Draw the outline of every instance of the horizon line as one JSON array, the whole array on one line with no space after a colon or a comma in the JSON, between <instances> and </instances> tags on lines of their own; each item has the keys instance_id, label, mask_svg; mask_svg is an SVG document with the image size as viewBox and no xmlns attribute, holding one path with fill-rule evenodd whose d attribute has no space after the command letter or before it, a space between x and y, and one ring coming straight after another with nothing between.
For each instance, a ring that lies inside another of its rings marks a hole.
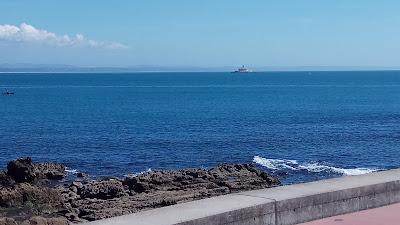
<instances>
[{"instance_id":1,"label":"horizon line","mask_svg":"<svg viewBox=\"0 0 400 225\"><path fill-rule=\"evenodd\" d=\"M0 74L58 74L82 74L101 73L120 74L143 73L232 73L233 71L188 71L178 70L174 71L174 70L169 71L165 70L157 70L153 71L149 70L137 71L1 71L0 69ZM249 72L248 74L282 72L286 73L303 72L396 72L400 71L400 68L394 68L392 69L352 69L346 70L342 69L322 70L271 70L262 70Z\"/></svg>"}]
</instances>

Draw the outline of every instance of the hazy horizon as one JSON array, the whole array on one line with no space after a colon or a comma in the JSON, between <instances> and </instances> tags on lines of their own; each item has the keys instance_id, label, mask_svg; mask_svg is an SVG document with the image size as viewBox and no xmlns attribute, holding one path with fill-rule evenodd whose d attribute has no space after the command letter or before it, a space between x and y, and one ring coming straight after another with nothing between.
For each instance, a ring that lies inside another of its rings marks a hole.
<instances>
[{"instance_id":1,"label":"hazy horizon","mask_svg":"<svg viewBox=\"0 0 400 225\"><path fill-rule=\"evenodd\" d=\"M4 73L11 72L9 73L28 72L62 72L60 73L67 72L117 72L230 72L236 70L239 66L200 67L198 66L170 66L148 65L144 65L122 66L118 67L114 66L80 66L64 64L40 64L22 63L10 64L4 63L6 64L0 64L0 73ZM378 67L372 66L368 67L364 66L290 66L286 67L282 66L252 66L254 67L245 66L254 72L284 72L325 71L379 71L395 71L400 70L400 67L391 66L385 67Z\"/></svg>"}]
</instances>

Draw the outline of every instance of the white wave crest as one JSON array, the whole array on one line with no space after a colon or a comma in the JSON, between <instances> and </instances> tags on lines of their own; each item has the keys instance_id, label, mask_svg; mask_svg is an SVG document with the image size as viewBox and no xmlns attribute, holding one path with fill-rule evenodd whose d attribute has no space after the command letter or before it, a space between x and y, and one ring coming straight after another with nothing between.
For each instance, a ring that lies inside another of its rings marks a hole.
<instances>
[{"instance_id":1,"label":"white wave crest","mask_svg":"<svg viewBox=\"0 0 400 225\"><path fill-rule=\"evenodd\" d=\"M152 172L151 168L148 169L144 171L139 172L131 174L123 175L126 177L136 177L143 174L147 173Z\"/></svg>"},{"instance_id":2,"label":"white wave crest","mask_svg":"<svg viewBox=\"0 0 400 225\"><path fill-rule=\"evenodd\" d=\"M310 164L300 165L299 168L307 170L311 172L317 172L315 173L322 172L332 172L349 176L359 175L371 173L377 171L377 169L363 168L356 168L350 169L340 168L324 165L322 165L318 163L308 163Z\"/></svg>"},{"instance_id":3,"label":"white wave crest","mask_svg":"<svg viewBox=\"0 0 400 225\"><path fill-rule=\"evenodd\" d=\"M271 159L267 159L257 156L255 156L253 160L253 162L273 170L286 169L296 170L296 168L294 166L298 165L298 162L295 160L289 160Z\"/></svg>"},{"instance_id":4,"label":"white wave crest","mask_svg":"<svg viewBox=\"0 0 400 225\"><path fill-rule=\"evenodd\" d=\"M77 172L79 171L75 169L71 169L67 167L66 167L65 171L68 173L75 174L79 173Z\"/></svg>"},{"instance_id":5,"label":"white wave crest","mask_svg":"<svg viewBox=\"0 0 400 225\"><path fill-rule=\"evenodd\" d=\"M354 168L350 169L333 167L334 166L323 165L319 163L309 163L299 164L296 160L276 159L268 159L258 156L253 157L253 162L260 165L272 170L279 170L286 169L294 171L305 170L309 172L315 173L324 172L330 172L350 176L366 174L378 171L378 169L364 168Z\"/></svg>"}]
</instances>

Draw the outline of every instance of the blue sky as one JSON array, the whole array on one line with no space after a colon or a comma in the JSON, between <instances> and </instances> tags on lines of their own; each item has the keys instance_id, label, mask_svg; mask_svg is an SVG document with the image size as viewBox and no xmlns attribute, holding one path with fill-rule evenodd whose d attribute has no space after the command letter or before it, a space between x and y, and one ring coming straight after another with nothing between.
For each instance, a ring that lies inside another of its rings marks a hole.
<instances>
[{"instance_id":1,"label":"blue sky","mask_svg":"<svg viewBox=\"0 0 400 225\"><path fill-rule=\"evenodd\" d=\"M68 64L82 66L124 66L147 65L174 66L204 66L208 67L235 66L244 64L256 67L263 66L382 66L400 66L400 1L390 0L337 0L333 1L311 0L254 0L250 1L228 0L125 0L113 1L93 0L75 1L37 0L33 1L11 0L0 0L0 32L0 63ZM67 40L64 35L69 35Z\"/></svg>"}]
</instances>

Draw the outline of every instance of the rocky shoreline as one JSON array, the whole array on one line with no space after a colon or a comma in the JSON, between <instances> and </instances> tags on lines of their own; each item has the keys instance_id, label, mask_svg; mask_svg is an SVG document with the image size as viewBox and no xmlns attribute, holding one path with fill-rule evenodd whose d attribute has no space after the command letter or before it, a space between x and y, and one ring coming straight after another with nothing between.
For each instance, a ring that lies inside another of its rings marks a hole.
<instances>
[{"instance_id":1,"label":"rocky shoreline","mask_svg":"<svg viewBox=\"0 0 400 225\"><path fill-rule=\"evenodd\" d=\"M107 178L92 180L79 173L77 180L66 183L62 182L67 175L66 166L56 163L34 163L29 157L8 162L6 171L0 171L0 225L63 225L107 218L170 205L237 192L271 187L281 185L278 179L258 169L252 164L221 165L210 169L189 169L170 171L150 171L138 175L122 178Z\"/></svg>"}]
</instances>

